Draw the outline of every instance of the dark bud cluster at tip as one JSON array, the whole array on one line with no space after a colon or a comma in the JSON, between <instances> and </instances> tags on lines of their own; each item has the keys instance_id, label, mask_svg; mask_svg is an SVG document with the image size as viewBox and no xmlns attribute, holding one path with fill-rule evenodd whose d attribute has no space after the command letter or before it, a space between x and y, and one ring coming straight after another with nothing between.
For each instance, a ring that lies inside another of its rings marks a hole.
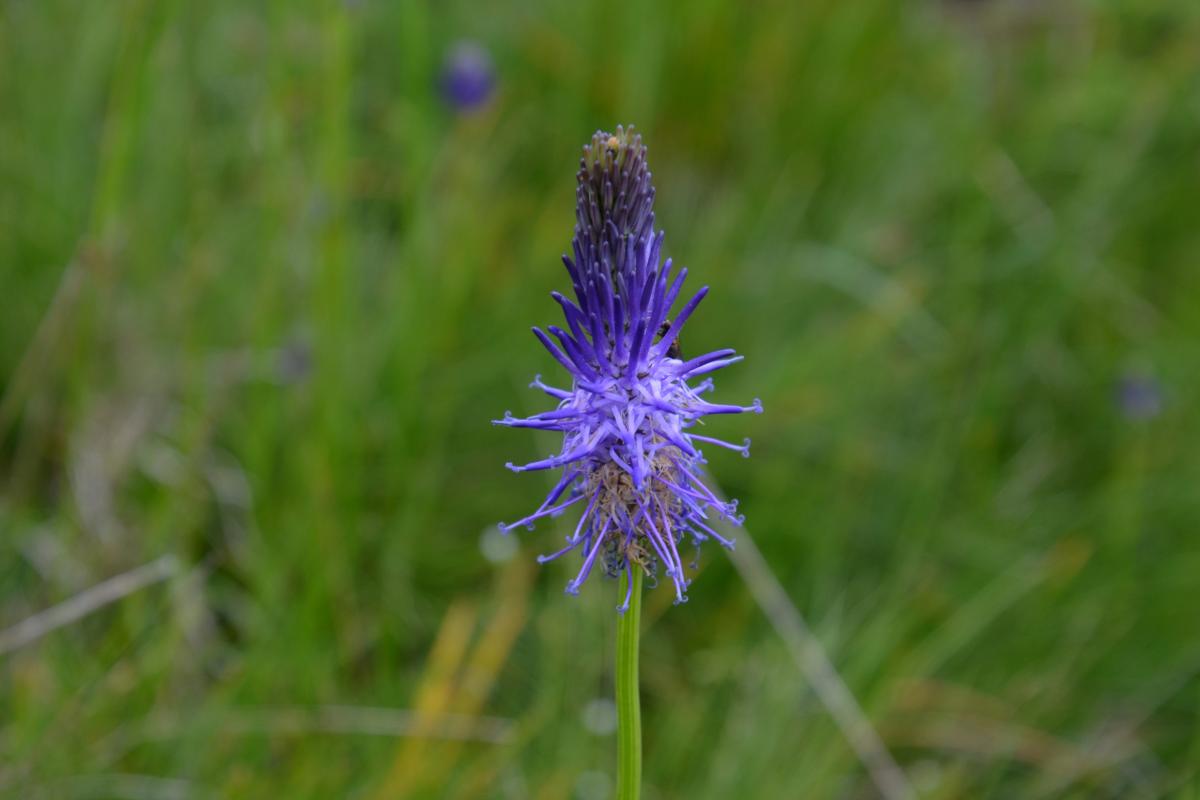
<instances>
[{"instance_id":1,"label":"dark bud cluster at tip","mask_svg":"<svg viewBox=\"0 0 1200 800\"><path fill-rule=\"evenodd\" d=\"M653 234L655 191L646 158L646 148L640 135L619 125L614 134L598 130L584 149L577 175L575 245L577 262L584 265L590 261L603 268L615 279L625 270L631 244L647 242Z\"/></svg>"}]
</instances>

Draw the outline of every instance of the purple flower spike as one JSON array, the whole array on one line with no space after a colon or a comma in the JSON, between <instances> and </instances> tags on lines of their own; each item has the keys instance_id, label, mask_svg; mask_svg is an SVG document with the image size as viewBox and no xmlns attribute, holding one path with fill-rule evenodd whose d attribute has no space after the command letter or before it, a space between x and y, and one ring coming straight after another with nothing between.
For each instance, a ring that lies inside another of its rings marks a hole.
<instances>
[{"instance_id":1,"label":"purple flower spike","mask_svg":"<svg viewBox=\"0 0 1200 800\"><path fill-rule=\"evenodd\" d=\"M454 44L448 53L443 66L441 81L443 95L446 101L461 111L472 111L484 105L491 96L495 83L495 75L493 63L487 51L477 44L465 41Z\"/></svg>"},{"instance_id":2,"label":"purple flower spike","mask_svg":"<svg viewBox=\"0 0 1200 800\"><path fill-rule=\"evenodd\" d=\"M662 262L662 232L654 230L654 190L641 137L619 126L614 134L598 131L584 148L579 170L572 256L562 256L576 300L553 293L568 325L532 329L542 346L569 372L570 388L546 385L538 375L531 385L558 401L554 409L519 419L508 413L494 424L562 432L563 442L560 453L525 465L507 465L515 471L562 469L562 477L535 513L500 529L505 531L562 513L572 505L585 509L562 549L538 558L541 564L577 550L584 561L565 591L576 595L598 561L609 578L637 569L656 577L659 567L673 582L676 602L685 602L688 583L678 548L687 537L695 544L710 539L729 549L733 544L710 527L714 515L740 525L736 502L723 503L701 478L702 446L709 444L749 456L749 439L741 445L689 432L705 415L763 411L758 399L750 406L713 404L700 397L714 388L711 373L742 359L728 348L685 359L680 350L679 333L709 290L706 286L684 301L672 321L671 310L679 298L687 270L672 271L671 261ZM617 610L629 608L629 597Z\"/></svg>"}]
</instances>

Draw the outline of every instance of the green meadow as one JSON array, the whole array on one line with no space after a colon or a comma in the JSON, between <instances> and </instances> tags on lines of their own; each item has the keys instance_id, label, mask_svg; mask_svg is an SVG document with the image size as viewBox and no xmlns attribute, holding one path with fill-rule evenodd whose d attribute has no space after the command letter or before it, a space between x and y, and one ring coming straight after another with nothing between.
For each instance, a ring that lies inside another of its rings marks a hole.
<instances>
[{"instance_id":1,"label":"green meadow","mask_svg":"<svg viewBox=\"0 0 1200 800\"><path fill-rule=\"evenodd\" d=\"M714 419L704 433L754 444L750 459L713 448L708 470L747 518L739 537L755 543L821 651L851 692L915 798L1200 798L1200 6L1190 0L1013 0L487 3L0 0L0 798L439 798L603 800L614 790L613 673L618 585L592 577L578 597L563 595L578 558L537 565L573 527L575 515L503 538L495 528L536 508L555 478L504 469L558 450L553 435L493 426L490 420L549 407L529 381L566 379L528 329L562 321L549 292L571 288L558 256L570 248L579 150L595 130L633 123L647 141L666 253L711 290L680 341L685 354L734 346L747 360L715 374L717 402L762 400L766 413ZM673 606L666 582L645 597L641 664L646 800L879 798L880 788L764 608L727 552L706 544L686 605ZM455 42L468 40L491 54L495 88L479 107L457 108L440 81Z\"/></svg>"}]
</instances>

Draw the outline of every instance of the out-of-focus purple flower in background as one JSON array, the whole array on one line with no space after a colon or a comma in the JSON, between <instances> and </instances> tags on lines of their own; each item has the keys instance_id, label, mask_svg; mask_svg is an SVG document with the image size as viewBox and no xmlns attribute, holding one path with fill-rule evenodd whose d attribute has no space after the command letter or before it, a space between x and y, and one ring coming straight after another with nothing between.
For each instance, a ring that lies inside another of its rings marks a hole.
<instances>
[{"instance_id":1,"label":"out-of-focus purple flower in background","mask_svg":"<svg viewBox=\"0 0 1200 800\"><path fill-rule=\"evenodd\" d=\"M485 105L492 95L495 85L495 71L493 62L487 50L476 42L464 40L454 43L447 52L441 72L441 89L445 101L458 110L467 112L476 110Z\"/></svg>"},{"instance_id":2,"label":"out-of-focus purple flower in background","mask_svg":"<svg viewBox=\"0 0 1200 800\"><path fill-rule=\"evenodd\" d=\"M1161 386L1157 380L1145 374L1127 373L1118 380L1114 392L1116 404L1122 415L1129 420L1142 421L1153 419L1161 413L1163 406L1163 394Z\"/></svg>"},{"instance_id":3,"label":"out-of-focus purple flower in background","mask_svg":"<svg viewBox=\"0 0 1200 800\"><path fill-rule=\"evenodd\" d=\"M303 382L312 374L314 357L310 343L304 338L295 337L289 340L278 350L275 361L275 369L278 380L283 384L292 385Z\"/></svg>"}]
</instances>

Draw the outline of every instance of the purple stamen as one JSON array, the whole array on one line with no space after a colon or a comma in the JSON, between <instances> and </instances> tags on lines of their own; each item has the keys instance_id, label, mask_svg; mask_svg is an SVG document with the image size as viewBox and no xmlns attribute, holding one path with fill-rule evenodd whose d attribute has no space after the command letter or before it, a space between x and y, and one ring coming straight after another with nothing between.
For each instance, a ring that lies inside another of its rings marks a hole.
<instances>
[{"instance_id":1,"label":"purple stamen","mask_svg":"<svg viewBox=\"0 0 1200 800\"><path fill-rule=\"evenodd\" d=\"M560 514L568 507L583 499L583 495L577 495L571 499L557 506L555 506L539 511L513 523L509 524L500 523L499 527L503 532L507 532L521 526L525 526L532 530L531 523L539 519L546 517L553 517Z\"/></svg>"}]
</instances>

